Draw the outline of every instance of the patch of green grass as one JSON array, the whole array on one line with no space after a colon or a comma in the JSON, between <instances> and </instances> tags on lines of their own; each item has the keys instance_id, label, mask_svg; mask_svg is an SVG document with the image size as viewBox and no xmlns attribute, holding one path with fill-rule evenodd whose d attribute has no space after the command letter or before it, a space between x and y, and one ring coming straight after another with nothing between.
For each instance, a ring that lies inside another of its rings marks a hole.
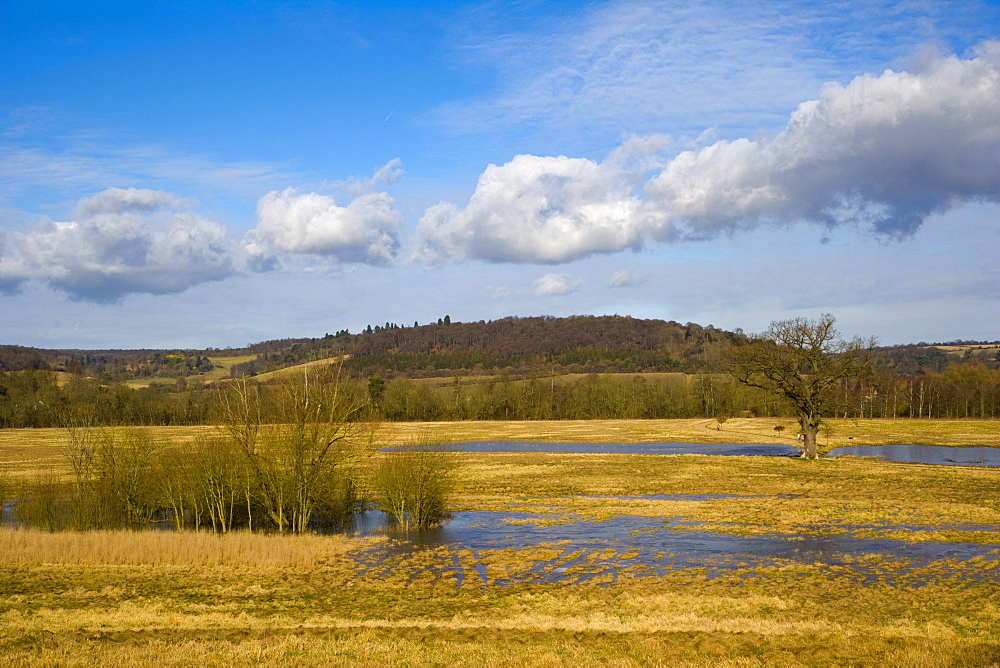
<instances>
[{"instance_id":1,"label":"patch of green grass","mask_svg":"<svg viewBox=\"0 0 1000 668\"><path fill-rule=\"evenodd\" d=\"M230 377L231 368L236 365L257 359L255 355L246 355L244 356L208 356L214 368L207 373L190 375L185 378L189 382L201 382L210 383L219 381ZM155 384L175 385L178 378L166 377L149 377L151 378L136 379L128 381L127 385L134 388L148 387Z\"/></svg>"}]
</instances>

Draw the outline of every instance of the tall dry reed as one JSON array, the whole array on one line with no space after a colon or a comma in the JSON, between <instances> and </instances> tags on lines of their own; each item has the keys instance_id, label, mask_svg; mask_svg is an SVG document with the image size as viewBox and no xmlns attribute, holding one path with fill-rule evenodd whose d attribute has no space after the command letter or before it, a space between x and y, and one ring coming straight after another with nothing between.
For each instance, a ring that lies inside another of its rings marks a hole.
<instances>
[{"instance_id":1,"label":"tall dry reed","mask_svg":"<svg viewBox=\"0 0 1000 668\"><path fill-rule=\"evenodd\" d=\"M215 534L204 532L112 531L65 531L52 533L35 529L13 528L0 528L0 566L49 564L151 566L306 566L322 564L334 557L369 545L379 539L308 535L288 536L233 532L226 534Z\"/></svg>"}]
</instances>

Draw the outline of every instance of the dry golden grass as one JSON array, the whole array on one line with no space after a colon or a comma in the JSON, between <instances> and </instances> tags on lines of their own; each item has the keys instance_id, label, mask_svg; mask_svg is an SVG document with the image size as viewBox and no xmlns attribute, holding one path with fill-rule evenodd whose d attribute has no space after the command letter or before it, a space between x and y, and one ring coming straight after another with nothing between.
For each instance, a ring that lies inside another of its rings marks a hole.
<instances>
[{"instance_id":1,"label":"dry golden grass","mask_svg":"<svg viewBox=\"0 0 1000 668\"><path fill-rule=\"evenodd\" d=\"M379 436L388 444L397 445L415 442L436 443L505 440L594 443L598 442L621 443L678 442L713 443L795 443L798 426L796 420L777 418L731 418L721 425L716 420L698 419L631 420L501 421L425 422L385 423ZM820 435L821 451L848 445L918 444L923 445L1000 447L1000 421L988 420L830 419ZM778 424L785 428L780 433L773 430Z\"/></svg>"},{"instance_id":2,"label":"dry golden grass","mask_svg":"<svg viewBox=\"0 0 1000 668\"><path fill-rule=\"evenodd\" d=\"M942 351L952 353L963 353L968 350L987 350L1000 349L1000 344L964 344L960 345L946 345L928 346L928 348L935 348Z\"/></svg>"},{"instance_id":3,"label":"dry golden grass","mask_svg":"<svg viewBox=\"0 0 1000 668\"><path fill-rule=\"evenodd\" d=\"M953 447L1000 447L1000 421L971 419L939 420L909 419L841 419L833 418L824 421L819 437L820 451L826 452L835 447L904 444L927 445ZM738 432L742 435L766 440L770 442L794 442L798 427L796 420L767 419L763 418L746 419L736 418L729 420L722 425L722 433ZM779 424L786 428L780 435L772 429Z\"/></svg>"},{"instance_id":4,"label":"dry golden grass","mask_svg":"<svg viewBox=\"0 0 1000 668\"><path fill-rule=\"evenodd\" d=\"M254 662L308 664L603 665L991 665L999 659L997 589L933 581L933 571L922 574L931 583L921 588L857 585L848 577L813 566L762 569L755 573L707 580L698 574L676 573L658 578L622 579L612 587L532 585L454 587L411 579L373 578L323 566L276 569L125 567L40 567L0 573L0 651L7 664L149 663L175 665Z\"/></svg>"},{"instance_id":5,"label":"dry golden grass","mask_svg":"<svg viewBox=\"0 0 1000 668\"><path fill-rule=\"evenodd\" d=\"M812 461L795 458L613 455L576 455L537 453L468 453L460 457L459 488L455 503L460 508L490 510L503 509L542 512L554 517L579 516L597 519L617 514L676 518L708 523L724 533L751 534L829 533L858 525L867 526L936 528L966 524L993 525L999 527L982 535L1000 544L1000 468L910 465L850 458ZM683 495L673 499L608 498L653 495ZM697 499L688 495L741 495L737 498Z\"/></svg>"},{"instance_id":6,"label":"dry golden grass","mask_svg":"<svg viewBox=\"0 0 1000 668\"><path fill-rule=\"evenodd\" d=\"M283 377L296 376L300 376L304 369L316 367L329 367L340 363L350 356L336 356L334 357L321 359L283 368L278 370L264 373L254 376L254 380L258 382L263 382Z\"/></svg>"},{"instance_id":7,"label":"dry golden grass","mask_svg":"<svg viewBox=\"0 0 1000 668\"><path fill-rule=\"evenodd\" d=\"M0 566L52 564L102 566L235 566L252 567L287 566L309 566L327 563L333 558L355 549L366 549L385 539L371 538L349 538L342 536L294 536L266 535L236 532L221 535L204 532L177 533L169 531L76 531L48 532L39 530L0 527Z\"/></svg>"},{"instance_id":8,"label":"dry golden grass","mask_svg":"<svg viewBox=\"0 0 1000 668\"><path fill-rule=\"evenodd\" d=\"M993 665L1000 661L1000 584L994 559L941 560L921 565L876 554L837 558L837 563L802 563L777 558L763 565L679 567L653 576L612 545L559 542L472 551L441 547L382 557L382 543L336 537L146 533L50 533L0 530L0 653L6 665L284 663L300 665L394 664L475 665L885 665L908 666ZM623 514L683 518L746 534L838 531L853 523L880 527L872 536L910 534L912 540L967 540L976 533L995 541L995 531L954 531L951 527L966 523L1000 526L1000 471L974 468L910 466L875 461L732 457L467 453L458 456L456 508L521 510L542 524ZM749 498L615 499L595 495L754 494ZM530 574L540 566L565 569L561 583L546 583ZM561 424L526 424L507 426L513 430L540 426L558 436ZM602 439L620 424L590 425ZM620 564L617 580L601 570L611 560ZM426 437L420 426L392 438ZM676 429L707 430L695 420ZM156 431L159 438L190 434Z\"/></svg>"},{"instance_id":9,"label":"dry golden grass","mask_svg":"<svg viewBox=\"0 0 1000 668\"><path fill-rule=\"evenodd\" d=\"M628 379L643 378L650 380L663 380L668 379L689 380L695 377L690 374L675 372L634 372L630 373L602 372L601 377L612 377ZM577 382L594 374L588 373L566 373L554 375L545 375L532 378L513 378L508 381L513 385L517 385L534 381L547 382L553 382L559 385ZM485 375L467 375L459 376L459 381L463 386L468 385L482 384L498 381L498 376L493 374ZM436 376L434 377L412 379L415 383L441 387L452 385L455 381L456 376ZM723 376L726 374L707 374L717 376Z\"/></svg>"},{"instance_id":10,"label":"dry golden grass","mask_svg":"<svg viewBox=\"0 0 1000 668\"><path fill-rule=\"evenodd\" d=\"M383 446L481 441L520 441L601 443L685 442L706 443L795 443L796 421L787 419L761 418L731 418L720 426L716 420L695 419L641 420L490 421L432 422L409 422L383 423L376 434L376 441ZM1000 447L1000 420L857 420L831 419L820 435L820 452L844 445L880 445L898 443L923 445ZM63 453L67 431L51 429L0 429L0 470L18 474L43 468L69 473ZM219 433L219 428L212 426L148 427L154 440L163 444L183 444L203 435ZM779 434L773 427L780 424L786 429Z\"/></svg>"},{"instance_id":11,"label":"dry golden grass","mask_svg":"<svg viewBox=\"0 0 1000 668\"><path fill-rule=\"evenodd\" d=\"M39 470L51 471L60 474L69 475L71 471L65 455L68 433L66 429L56 428L44 428L42 429L0 429L0 473L5 472L14 475L30 474ZM193 441L202 436L220 434L220 428L213 426L172 426L141 428L147 429L156 443L163 445L181 445Z\"/></svg>"}]
</instances>

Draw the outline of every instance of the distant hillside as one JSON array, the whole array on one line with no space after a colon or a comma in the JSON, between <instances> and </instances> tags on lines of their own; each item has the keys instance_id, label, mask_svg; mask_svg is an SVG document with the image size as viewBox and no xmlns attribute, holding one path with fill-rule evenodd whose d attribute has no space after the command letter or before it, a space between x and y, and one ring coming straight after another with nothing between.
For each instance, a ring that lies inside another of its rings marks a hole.
<instances>
[{"instance_id":1,"label":"distant hillside","mask_svg":"<svg viewBox=\"0 0 1000 668\"><path fill-rule=\"evenodd\" d=\"M716 370L734 334L710 327L617 316L577 316L565 318L543 317L510 317L499 320L404 327L389 325L376 331L354 335L344 333L311 342L298 340L286 349L261 353L257 360L235 367L234 372L255 375L313 359L347 355L345 369L353 375L362 377L374 375L426 377L505 372L515 373L680 371L687 372Z\"/></svg>"},{"instance_id":2,"label":"distant hillside","mask_svg":"<svg viewBox=\"0 0 1000 668\"><path fill-rule=\"evenodd\" d=\"M419 378L506 374L523 377L571 373L622 373L655 372L708 373L722 371L727 347L738 334L696 324L618 316L510 317L493 321L453 322L446 316L436 324L405 326L387 323L354 335L345 330L318 338L285 338L255 343L238 350L48 350L0 344L0 371L51 369L97 378L104 382L154 383L184 378L217 380L225 376L264 376L287 368L333 358L344 359L345 372L360 379L374 376ZM1000 365L1000 351L996 342L955 341L945 344L912 344L881 348L880 368L903 375L939 372L956 363L977 361L991 368Z\"/></svg>"},{"instance_id":3,"label":"distant hillside","mask_svg":"<svg viewBox=\"0 0 1000 668\"><path fill-rule=\"evenodd\" d=\"M212 372L213 366L205 351L181 350L56 350L38 349L19 346L3 345L0 349L0 371L31 370L47 369L100 378L107 381L123 381L156 377L161 378L179 378Z\"/></svg>"},{"instance_id":4,"label":"distant hillside","mask_svg":"<svg viewBox=\"0 0 1000 668\"><path fill-rule=\"evenodd\" d=\"M13 345L0 345L0 372L9 371L47 369L51 367L50 363L40 351L31 348Z\"/></svg>"}]
</instances>

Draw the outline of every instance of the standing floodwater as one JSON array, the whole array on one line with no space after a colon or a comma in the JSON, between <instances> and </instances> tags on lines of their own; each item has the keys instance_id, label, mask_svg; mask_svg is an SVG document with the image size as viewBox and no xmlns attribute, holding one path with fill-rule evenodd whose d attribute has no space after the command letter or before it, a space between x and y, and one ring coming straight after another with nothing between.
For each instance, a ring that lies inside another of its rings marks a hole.
<instances>
[{"instance_id":1,"label":"standing floodwater","mask_svg":"<svg viewBox=\"0 0 1000 668\"><path fill-rule=\"evenodd\" d=\"M891 461L905 463L976 466L1000 466L1000 448L984 447L956 447L909 445L887 445L883 446L849 446L832 449L827 457L847 456L875 457Z\"/></svg>"},{"instance_id":2,"label":"standing floodwater","mask_svg":"<svg viewBox=\"0 0 1000 668\"><path fill-rule=\"evenodd\" d=\"M584 454L639 454L684 455L690 454L748 456L792 456L799 453L799 449L793 446L781 444L755 444L751 443L717 444L670 442L656 443L566 443L507 441L475 441L434 445L429 448L455 452L533 453ZM404 448L385 448L390 451Z\"/></svg>"},{"instance_id":3,"label":"standing floodwater","mask_svg":"<svg viewBox=\"0 0 1000 668\"><path fill-rule=\"evenodd\" d=\"M434 445L429 447L450 452L593 454L706 455L737 456L796 456L801 450L793 445L766 443L744 443L716 444L672 442L648 443L565 443L510 441L474 441ZM1000 466L1000 448L984 447L954 447L911 445L889 445L885 446L849 446L832 449L826 457L849 456L876 457L889 461L908 463L979 466ZM385 450L405 449L393 447Z\"/></svg>"}]
</instances>

